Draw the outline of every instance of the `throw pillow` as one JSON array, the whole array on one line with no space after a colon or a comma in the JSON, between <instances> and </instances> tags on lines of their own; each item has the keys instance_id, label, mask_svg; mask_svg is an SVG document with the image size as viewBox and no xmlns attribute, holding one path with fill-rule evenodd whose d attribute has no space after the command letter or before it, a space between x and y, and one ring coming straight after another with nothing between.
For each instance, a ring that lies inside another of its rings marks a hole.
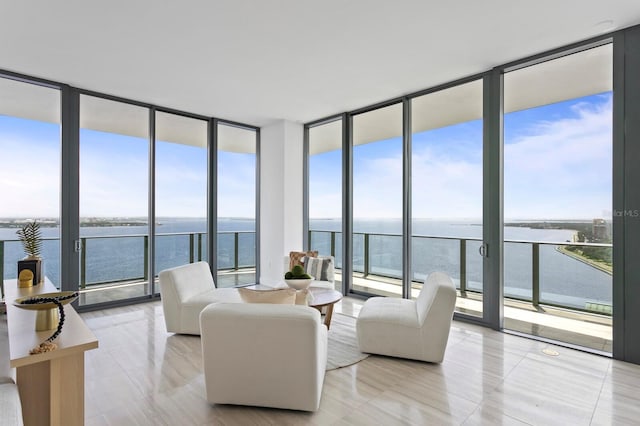
<instances>
[{"instance_id":1,"label":"throw pillow","mask_svg":"<svg viewBox=\"0 0 640 426\"><path fill-rule=\"evenodd\" d=\"M289 271L291 271L295 265L299 265L304 266L303 259L307 257L318 257L318 251L313 251L301 252L291 251L289 255L290 259L289 267Z\"/></svg>"},{"instance_id":2,"label":"throw pillow","mask_svg":"<svg viewBox=\"0 0 640 426\"><path fill-rule=\"evenodd\" d=\"M269 290L255 290L244 288L238 288L238 291L242 300L246 303L261 303L284 304L296 304L296 290L292 288Z\"/></svg>"},{"instance_id":3,"label":"throw pillow","mask_svg":"<svg viewBox=\"0 0 640 426\"><path fill-rule=\"evenodd\" d=\"M329 257L308 257L305 259L304 266L305 272L311 276L316 280L321 281L329 281L333 282L334 278L334 271L333 258Z\"/></svg>"}]
</instances>

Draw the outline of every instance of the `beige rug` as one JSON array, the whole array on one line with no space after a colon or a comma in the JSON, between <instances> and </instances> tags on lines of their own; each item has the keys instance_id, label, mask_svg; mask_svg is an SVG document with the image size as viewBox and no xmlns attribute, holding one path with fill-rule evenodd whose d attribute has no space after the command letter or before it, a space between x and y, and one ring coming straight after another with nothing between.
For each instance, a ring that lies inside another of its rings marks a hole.
<instances>
[{"instance_id":1,"label":"beige rug","mask_svg":"<svg viewBox=\"0 0 640 426\"><path fill-rule=\"evenodd\" d=\"M359 351L357 343L356 329L355 327L356 319L346 315L334 313L331 322L331 326L328 332L328 350L327 371L352 365L370 356Z\"/></svg>"}]
</instances>

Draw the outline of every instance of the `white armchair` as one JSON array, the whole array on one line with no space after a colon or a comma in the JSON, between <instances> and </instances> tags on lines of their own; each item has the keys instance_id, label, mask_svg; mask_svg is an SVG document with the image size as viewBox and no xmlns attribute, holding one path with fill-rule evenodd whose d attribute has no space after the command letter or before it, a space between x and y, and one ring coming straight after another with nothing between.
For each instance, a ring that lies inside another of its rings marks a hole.
<instances>
[{"instance_id":1,"label":"white armchair","mask_svg":"<svg viewBox=\"0 0 640 426\"><path fill-rule=\"evenodd\" d=\"M236 289L230 288L215 289L214 281L209 266L207 262L198 262L165 270L159 273L159 283L166 327L168 332L200 335L199 316L202 310L211 303L220 302L242 302Z\"/></svg>"},{"instance_id":2,"label":"white armchair","mask_svg":"<svg viewBox=\"0 0 640 426\"><path fill-rule=\"evenodd\" d=\"M0 426L6 425L10 425L14 426L19 425L23 425L22 410L18 388L10 378L0 377Z\"/></svg>"},{"instance_id":3,"label":"white armchair","mask_svg":"<svg viewBox=\"0 0 640 426\"><path fill-rule=\"evenodd\" d=\"M437 363L442 362L448 339L456 298L456 289L450 277L443 272L433 272L427 278L417 300L380 297L374 297L367 300L361 310L356 324L359 348L363 352L425 361Z\"/></svg>"},{"instance_id":4,"label":"white armchair","mask_svg":"<svg viewBox=\"0 0 640 426\"><path fill-rule=\"evenodd\" d=\"M321 323L319 311L306 306L273 304L238 304L218 303L206 307L200 315L202 351L207 399L210 403L246 405L312 411L318 410L322 391L327 359L327 328Z\"/></svg>"}]
</instances>

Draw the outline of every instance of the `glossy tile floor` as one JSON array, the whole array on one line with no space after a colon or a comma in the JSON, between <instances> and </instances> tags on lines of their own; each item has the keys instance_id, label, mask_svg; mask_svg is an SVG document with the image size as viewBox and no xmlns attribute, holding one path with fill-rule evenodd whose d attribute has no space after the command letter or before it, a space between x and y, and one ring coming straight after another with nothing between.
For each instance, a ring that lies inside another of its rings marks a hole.
<instances>
[{"instance_id":1,"label":"glossy tile floor","mask_svg":"<svg viewBox=\"0 0 640 426\"><path fill-rule=\"evenodd\" d=\"M319 412L309 413L253 407L211 406L206 402L199 337L166 334L160 302L90 312L81 314L100 340L100 349L86 352L86 425L201 425L210 424L239 425L349 425L440 424L577 425L640 424L640 366L621 362L494 331L465 323L454 321L444 362L439 365L375 356L349 367L327 372ZM336 312L357 316L363 301L347 298L336 306ZM550 357L542 352L550 348L560 355Z\"/></svg>"}]
</instances>

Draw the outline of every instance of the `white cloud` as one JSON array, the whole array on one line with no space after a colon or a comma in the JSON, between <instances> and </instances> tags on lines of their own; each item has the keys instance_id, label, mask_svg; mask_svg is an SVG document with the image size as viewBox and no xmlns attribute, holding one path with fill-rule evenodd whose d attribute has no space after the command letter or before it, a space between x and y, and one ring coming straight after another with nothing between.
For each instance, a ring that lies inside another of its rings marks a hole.
<instances>
[{"instance_id":1,"label":"white cloud","mask_svg":"<svg viewBox=\"0 0 640 426\"><path fill-rule=\"evenodd\" d=\"M520 136L512 143L505 145L504 155L505 167L505 218L546 218L550 219L591 218L600 217L603 210L610 210L612 185L612 134L611 97L607 96L602 103L596 105L577 103L572 107L575 117L543 122L531 127L526 135Z\"/></svg>"},{"instance_id":2,"label":"white cloud","mask_svg":"<svg viewBox=\"0 0 640 426\"><path fill-rule=\"evenodd\" d=\"M256 165L254 156L245 154L231 154L227 153L224 158L219 162L218 177L218 217L255 217L255 181Z\"/></svg>"},{"instance_id":3,"label":"white cloud","mask_svg":"<svg viewBox=\"0 0 640 426\"><path fill-rule=\"evenodd\" d=\"M417 147L413 149L412 170L412 214L414 218L446 219L476 219L482 217L482 153L468 152L464 154L466 158L479 158L477 162L463 158L456 158L449 155L447 147L443 147L436 151L429 147ZM481 150L469 143L467 147L470 150Z\"/></svg>"},{"instance_id":4,"label":"white cloud","mask_svg":"<svg viewBox=\"0 0 640 426\"><path fill-rule=\"evenodd\" d=\"M396 154L382 158L367 159L361 160L354 152L354 167L353 186L354 190L353 201L353 212L354 218L371 218L402 217L402 154ZM375 148L375 143L370 146L366 145L362 148Z\"/></svg>"},{"instance_id":5,"label":"white cloud","mask_svg":"<svg viewBox=\"0 0 640 426\"><path fill-rule=\"evenodd\" d=\"M60 175L60 146L58 141L53 140L49 143L37 144L22 136L3 132L0 137L0 217L24 216L29 217L57 217L59 213Z\"/></svg>"}]
</instances>

